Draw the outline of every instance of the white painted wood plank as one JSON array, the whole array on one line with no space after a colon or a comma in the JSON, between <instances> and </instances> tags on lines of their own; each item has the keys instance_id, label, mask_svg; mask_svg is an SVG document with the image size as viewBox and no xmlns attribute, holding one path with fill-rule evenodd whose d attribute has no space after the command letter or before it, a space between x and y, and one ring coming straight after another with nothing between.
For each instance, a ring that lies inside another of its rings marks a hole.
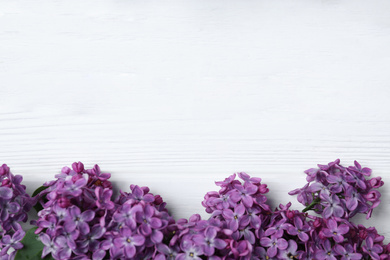
<instances>
[{"instance_id":1,"label":"white painted wood plank","mask_svg":"<svg viewBox=\"0 0 390 260\"><path fill-rule=\"evenodd\" d=\"M150 186L153 192L161 194L177 218L203 212L200 202L206 192L216 188L213 183L237 171L245 171L261 178L270 185L272 201L276 204L296 199L288 196L287 191L304 185L304 169L339 158L348 166L356 159L364 165L372 168L375 176L382 176L386 184L382 189L383 204L375 211L373 219L365 224L376 226L389 242L390 232L386 219L390 211L390 134L389 73L390 51L390 3L386 1L233 1L204 0L188 1L47 1L3 0L0 4L0 157L15 173L22 174L30 191L52 177L65 165L79 159L89 167L98 162L103 170L111 172L118 188L127 189L131 183Z\"/></svg>"}]
</instances>

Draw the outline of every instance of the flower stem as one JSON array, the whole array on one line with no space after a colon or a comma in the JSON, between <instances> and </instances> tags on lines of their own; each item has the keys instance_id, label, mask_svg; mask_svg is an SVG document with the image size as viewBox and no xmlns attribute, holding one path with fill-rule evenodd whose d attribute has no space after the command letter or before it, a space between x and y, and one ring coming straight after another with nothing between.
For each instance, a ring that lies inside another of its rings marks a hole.
<instances>
[{"instance_id":1,"label":"flower stem","mask_svg":"<svg viewBox=\"0 0 390 260\"><path fill-rule=\"evenodd\" d=\"M319 198L317 198L304 209L303 208L302 212L308 212L306 211L310 210L317 204L322 200L318 197Z\"/></svg>"}]
</instances>

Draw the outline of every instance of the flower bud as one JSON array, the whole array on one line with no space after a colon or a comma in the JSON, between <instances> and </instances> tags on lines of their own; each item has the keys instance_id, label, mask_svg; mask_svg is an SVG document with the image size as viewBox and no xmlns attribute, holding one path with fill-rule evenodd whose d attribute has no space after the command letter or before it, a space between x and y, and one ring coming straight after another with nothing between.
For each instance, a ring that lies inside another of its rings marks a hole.
<instances>
[{"instance_id":1,"label":"flower bud","mask_svg":"<svg viewBox=\"0 0 390 260\"><path fill-rule=\"evenodd\" d=\"M79 162L76 163L76 162L72 164L72 167L75 172L80 173L84 171L84 167L83 163Z\"/></svg>"},{"instance_id":2,"label":"flower bud","mask_svg":"<svg viewBox=\"0 0 390 260\"><path fill-rule=\"evenodd\" d=\"M64 197L60 197L57 202L58 202L58 205L62 208L67 208L72 205L72 204L68 198Z\"/></svg>"},{"instance_id":3,"label":"flower bud","mask_svg":"<svg viewBox=\"0 0 390 260\"><path fill-rule=\"evenodd\" d=\"M5 164L3 164L0 168L0 176L5 175L7 175L9 172L10 168Z\"/></svg>"},{"instance_id":4,"label":"flower bud","mask_svg":"<svg viewBox=\"0 0 390 260\"><path fill-rule=\"evenodd\" d=\"M159 195L155 195L154 198L154 203L157 205L161 205L159 204L163 203L163 200L161 196Z\"/></svg>"},{"instance_id":5,"label":"flower bud","mask_svg":"<svg viewBox=\"0 0 390 260\"><path fill-rule=\"evenodd\" d=\"M69 174L71 170L69 167L66 166L62 168L61 173L68 175L69 175Z\"/></svg>"},{"instance_id":6,"label":"flower bud","mask_svg":"<svg viewBox=\"0 0 390 260\"><path fill-rule=\"evenodd\" d=\"M264 194L269 192L269 189L267 188L267 184L261 184L258 189L261 194Z\"/></svg>"},{"instance_id":7,"label":"flower bud","mask_svg":"<svg viewBox=\"0 0 390 260\"><path fill-rule=\"evenodd\" d=\"M367 194L364 195L365 199L367 199L369 201L373 202L378 200L381 196L382 195L378 192L380 191L374 190L371 191Z\"/></svg>"},{"instance_id":8,"label":"flower bud","mask_svg":"<svg viewBox=\"0 0 390 260\"><path fill-rule=\"evenodd\" d=\"M12 188L11 187L11 183L9 179L4 179L2 182L1 186L6 187Z\"/></svg>"},{"instance_id":9,"label":"flower bud","mask_svg":"<svg viewBox=\"0 0 390 260\"><path fill-rule=\"evenodd\" d=\"M293 211L289 210L287 210L286 213L287 218L292 219L293 219L295 215Z\"/></svg>"},{"instance_id":10,"label":"flower bud","mask_svg":"<svg viewBox=\"0 0 390 260\"><path fill-rule=\"evenodd\" d=\"M371 187L374 188L379 188L384 185L384 183L381 178L382 177L376 177L369 180L369 182Z\"/></svg>"},{"instance_id":11,"label":"flower bud","mask_svg":"<svg viewBox=\"0 0 390 260\"><path fill-rule=\"evenodd\" d=\"M320 227L322 224L321 220L319 219L321 218L316 218L314 222L313 221L313 226L316 228Z\"/></svg>"},{"instance_id":12,"label":"flower bud","mask_svg":"<svg viewBox=\"0 0 390 260\"><path fill-rule=\"evenodd\" d=\"M80 174L76 174L72 176L72 181L75 182L80 179L84 177Z\"/></svg>"},{"instance_id":13,"label":"flower bud","mask_svg":"<svg viewBox=\"0 0 390 260\"><path fill-rule=\"evenodd\" d=\"M366 229L362 229L361 226L359 232L359 237L361 240L365 240L367 238L368 234L367 230Z\"/></svg>"}]
</instances>

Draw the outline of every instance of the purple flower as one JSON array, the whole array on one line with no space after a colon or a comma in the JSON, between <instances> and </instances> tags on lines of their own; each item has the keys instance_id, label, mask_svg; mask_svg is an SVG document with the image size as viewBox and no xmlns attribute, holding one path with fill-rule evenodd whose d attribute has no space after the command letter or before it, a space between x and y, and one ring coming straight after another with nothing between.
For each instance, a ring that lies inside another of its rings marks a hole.
<instances>
[{"instance_id":1,"label":"purple flower","mask_svg":"<svg viewBox=\"0 0 390 260\"><path fill-rule=\"evenodd\" d=\"M335 257L337 254L331 246L330 240L326 240L321 244L322 248L323 249L317 249L315 252L315 258L319 260L336 260L337 258Z\"/></svg>"},{"instance_id":2,"label":"purple flower","mask_svg":"<svg viewBox=\"0 0 390 260\"><path fill-rule=\"evenodd\" d=\"M346 170L346 174L347 173L345 177L348 182L352 184L354 184L354 183L359 187L364 190L366 189L366 185L364 176L358 172Z\"/></svg>"},{"instance_id":3,"label":"purple flower","mask_svg":"<svg viewBox=\"0 0 390 260\"><path fill-rule=\"evenodd\" d=\"M278 238L282 237L284 232L284 230L286 230L291 227L291 224L287 223L286 224L286 219L282 219L277 222L277 223L272 225L265 231L264 235L267 236L273 235Z\"/></svg>"},{"instance_id":4,"label":"purple flower","mask_svg":"<svg viewBox=\"0 0 390 260\"><path fill-rule=\"evenodd\" d=\"M79 178L81 179L77 179L74 183L73 180L69 180L64 183L64 185L63 189L60 190L60 193L67 195L71 195L75 197L76 197L80 196L82 192L82 188L87 184L87 180L83 178Z\"/></svg>"},{"instance_id":5,"label":"purple flower","mask_svg":"<svg viewBox=\"0 0 390 260\"><path fill-rule=\"evenodd\" d=\"M96 251L98 248L99 242L98 238L99 239L103 236L106 231L106 229L98 224L95 224L89 233L84 235L79 243L77 243L77 251L79 251L85 253L89 251L92 252Z\"/></svg>"},{"instance_id":6,"label":"purple flower","mask_svg":"<svg viewBox=\"0 0 390 260\"><path fill-rule=\"evenodd\" d=\"M20 242L24 236L25 234L26 233L22 230L17 230L12 236L8 235L3 236L0 242L1 242L1 245L4 246L2 250L1 251L0 255L5 255L9 249L10 248L16 249L17 250L23 248L23 244Z\"/></svg>"},{"instance_id":7,"label":"purple flower","mask_svg":"<svg viewBox=\"0 0 390 260\"><path fill-rule=\"evenodd\" d=\"M331 238L329 237L333 238L336 243L340 243L344 241L344 239L343 235L345 234L349 231L349 227L345 224L337 225L337 221L336 221L333 219L328 219L326 224L328 228L324 228L323 231L323 233L326 237Z\"/></svg>"},{"instance_id":8,"label":"purple flower","mask_svg":"<svg viewBox=\"0 0 390 260\"><path fill-rule=\"evenodd\" d=\"M0 201L0 207L1 205L0 212L0 220L2 221L6 221L9 217L10 214L14 214L18 212L20 209L20 205L16 202L10 202L7 200L3 200L5 201Z\"/></svg>"},{"instance_id":9,"label":"purple flower","mask_svg":"<svg viewBox=\"0 0 390 260\"><path fill-rule=\"evenodd\" d=\"M231 240L230 245L231 250L235 258L236 259L240 259L240 257L244 257L249 256L252 250L252 246L248 241L244 240L239 241Z\"/></svg>"},{"instance_id":10,"label":"purple flower","mask_svg":"<svg viewBox=\"0 0 390 260\"><path fill-rule=\"evenodd\" d=\"M325 206L324 210L323 211L323 217L327 219L331 217L332 215L336 217L342 217L344 214L344 210L342 206L340 204L340 200L337 195L333 194L331 197L327 194L323 193L321 193L320 198L324 201L320 203Z\"/></svg>"},{"instance_id":11,"label":"purple flower","mask_svg":"<svg viewBox=\"0 0 390 260\"><path fill-rule=\"evenodd\" d=\"M356 250L350 244L346 244L343 248L343 246L339 244L336 244L334 248L334 250L337 254L342 256L341 259L342 260L357 260L362 259L362 255L360 253L356 253Z\"/></svg>"},{"instance_id":12,"label":"purple flower","mask_svg":"<svg viewBox=\"0 0 390 260\"><path fill-rule=\"evenodd\" d=\"M86 170L87 173L89 173L90 178L93 179L91 182L99 180L100 182L104 182L110 178L111 176L111 174L109 173L102 173L99 166L97 164L90 170Z\"/></svg>"},{"instance_id":13,"label":"purple flower","mask_svg":"<svg viewBox=\"0 0 390 260\"><path fill-rule=\"evenodd\" d=\"M111 200L111 197L113 192L111 189L107 188L103 189L103 188L99 186L100 187L96 187L95 191L96 197L96 203L97 207L104 210L105 209L109 210L113 209L115 205L114 204Z\"/></svg>"},{"instance_id":14,"label":"purple flower","mask_svg":"<svg viewBox=\"0 0 390 260\"><path fill-rule=\"evenodd\" d=\"M298 247L297 243L293 240L289 240L288 243L288 247L284 250L280 250L277 256L278 256L278 259L298 259L298 255L299 255L297 252Z\"/></svg>"},{"instance_id":15,"label":"purple flower","mask_svg":"<svg viewBox=\"0 0 390 260\"><path fill-rule=\"evenodd\" d=\"M127 258L133 258L136 253L136 246L140 246L144 244L145 240L145 237L141 235L137 234L133 234L129 228L125 227L120 230L120 236L116 238L114 238L113 242L115 246L115 247L124 249L124 253Z\"/></svg>"},{"instance_id":16,"label":"purple flower","mask_svg":"<svg viewBox=\"0 0 390 260\"><path fill-rule=\"evenodd\" d=\"M177 246L173 247L169 247L166 245L162 243L161 243L157 245L157 250L162 254L157 255L155 259L157 260L161 259L162 260L175 260L176 257L178 253L179 248L178 250Z\"/></svg>"},{"instance_id":17,"label":"purple flower","mask_svg":"<svg viewBox=\"0 0 390 260\"><path fill-rule=\"evenodd\" d=\"M272 235L271 238L266 237L262 237L260 240L260 244L265 247L268 247L267 251L267 255L272 258L273 257L277 255L279 249L280 250L285 250L288 246L288 242L283 238L279 238L274 235Z\"/></svg>"},{"instance_id":18,"label":"purple flower","mask_svg":"<svg viewBox=\"0 0 390 260\"><path fill-rule=\"evenodd\" d=\"M239 229L232 234L232 238L237 241L241 239L243 236L245 240L247 240L251 245L255 244L255 236L253 232L252 233L253 229L250 226L246 225L241 225L241 223Z\"/></svg>"},{"instance_id":19,"label":"purple flower","mask_svg":"<svg viewBox=\"0 0 390 260\"><path fill-rule=\"evenodd\" d=\"M84 166L82 162L74 162L72 165L73 170L77 173L82 173L84 170Z\"/></svg>"},{"instance_id":20,"label":"purple flower","mask_svg":"<svg viewBox=\"0 0 390 260\"><path fill-rule=\"evenodd\" d=\"M312 193L319 192L320 195L323 194L329 195L330 194L330 190L329 190L328 186L320 182L316 182L316 183L311 184L307 189L308 192Z\"/></svg>"},{"instance_id":21,"label":"purple flower","mask_svg":"<svg viewBox=\"0 0 390 260\"><path fill-rule=\"evenodd\" d=\"M39 240L43 243L44 247L42 253L42 258L43 258L49 254L52 253L52 254L56 254L58 247L50 237L50 236L45 233L41 233L39 236Z\"/></svg>"},{"instance_id":22,"label":"purple flower","mask_svg":"<svg viewBox=\"0 0 390 260\"><path fill-rule=\"evenodd\" d=\"M294 219L294 226L292 225L287 228L287 232L291 235L297 235L299 239L303 242L305 242L309 240L309 236L306 232L310 231L311 229L309 225L306 222L304 225L302 220L299 216L295 216Z\"/></svg>"},{"instance_id":23,"label":"purple flower","mask_svg":"<svg viewBox=\"0 0 390 260\"><path fill-rule=\"evenodd\" d=\"M334 193L338 193L342 191L342 190L346 190L350 185L344 180L343 175L329 175L327 176L327 180L331 185L331 186L330 190Z\"/></svg>"},{"instance_id":24,"label":"purple flower","mask_svg":"<svg viewBox=\"0 0 390 260\"><path fill-rule=\"evenodd\" d=\"M136 221L141 224L139 229L141 234L147 236L152 234L152 229L157 229L161 227L162 223L161 219L158 218L154 216L155 212L155 208L151 206L148 204L146 204L143 210L144 211L136 212Z\"/></svg>"},{"instance_id":25,"label":"purple flower","mask_svg":"<svg viewBox=\"0 0 390 260\"><path fill-rule=\"evenodd\" d=\"M65 226L67 226L67 230L73 230L77 227L82 234L86 234L90 232L90 228L88 224L88 222L92 220L95 216L95 212L91 210L87 210L82 213L81 212L81 211L77 206L73 206L68 209L68 215L65 221Z\"/></svg>"},{"instance_id":26,"label":"purple flower","mask_svg":"<svg viewBox=\"0 0 390 260\"><path fill-rule=\"evenodd\" d=\"M243 187L240 183L238 186L238 184L234 185L234 188L237 190L232 193L232 196L237 202L241 200L245 207L249 208L252 207L254 198L251 196L256 193L258 189L257 186L254 185L248 182L246 182Z\"/></svg>"},{"instance_id":27,"label":"purple flower","mask_svg":"<svg viewBox=\"0 0 390 260\"><path fill-rule=\"evenodd\" d=\"M237 205L237 201L233 201L232 197L231 199L232 194L230 191L229 193L223 194L218 197L211 198L209 199L207 204L212 207L215 207L221 210L226 209L230 207L233 207ZM209 212L212 213L212 212L213 211Z\"/></svg>"},{"instance_id":28,"label":"purple flower","mask_svg":"<svg viewBox=\"0 0 390 260\"><path fill-rule=\"evenodd\" d=\"M217 238L217 229L213 227L208 227L204 232L204 234L200 234L196 235L193 236L193 241L194 241L196 245L198 245L202 246L203 251L206 256L210 256L214 255L215 249L215 248L220 249L224 249L227 245L227 244L224 240Z\"/></svg>"},{"instance_id":29,"label":"purple flower","mask_svg":"<svg viewBox=\"0 0 390 260\"><path fill-rule=\"evenodd\" d=\"M223 216L228 222L229 229L233 230L231 231L235 231L237 230L239 226L239 222L244 214L245 212L245 207L242 205L244 204L238 204L234 209L234 213L232 210L228 209L224 209L222 213Z\"/></svg>"},{"instance_id":30,"label":"purple flower","mask_svg":"<svg viewBox=\"0 0 390 260\"><path fill-rule=\"evenodd\" d=\"M369 183L371 188L375 188L375 189L379 188L384 185L384 182L383 182L381 177L376 177L371 179L370 178Z\"/></svg>"},{"instance_id":31,"label":"purple flower","mask_svg":"<svg viewBox=\"0 0 390 260\"><path fill-rule=\"evenodd\" d=\"M317 179L318 175L318 173L321 171L317 168L311 168L309 169L305 171L304 171L307 175L306 180L308 181L306 182L311 182Z\"/></svg>"},{"instance_id":32,"label":"purple flower","mask_svg":"<svg viewBox=\"0 0 390 260\"><path fill-rule=\"evenodd\" d=\"M58 259L69 259L72 253L72 251L70 247L69 247L67 243L67 239L63 236L56 236L54 240L54 244L58 247L57 248L56 252L54 252L54 257ZM52 254L53 256L53 253Z\"/></svg>"},{"instance_id":33,"label":"purple flower","mask_svg":"<svg viewBox=\"0 0 390 260\"><path fill-rule=\"evenodd\" d=\"M41 219L37 221L37 224L39 228L39 230L46 229L46 233L50 235L50 236L54 236L56 232L59 227L57 224L57 220L56 216L52 215L50 215L46 217L48 218L46 219Z\"/></svg>"},{"instance_id":34,"label":"purple flower","mask_svg":"<svg viewBox=\"0 0 390 260\"><path fill-rule=\"evenodd\" d=\"M130 194L130 203L141 203L139 202L149 203L153 202L155 198L154 197L152 194L146 194L139 186L135 185L132 190L132 194Z\"/></svg>"},{"instance_id":35,"label":"purple flower","mask_svg":"<svg viewBox=\"0 0 390 260\"><path fill-rule=\"evenodd\" d=\"M258 215L261 213L261 210L257 207L254 206L250 208L246 208L247 214L243 215L242 220L243 223L248 223L249 221L250 226L255 229L259 229L261 225L262 221L262 218L261 220L262 215Z\"/></svg>"},{"instance_id":36,"label":"purple flower","mask_svg":"<svg viewBox=\"0 0 390 260\"><path fill-rule=\"evenodd\" d=\"M10 200L13 196L13 192L11 188L7 187L0 187L0 198L1 198L5 200Z\"/></svg>"},{"instance_id":37,"label":"purple flower","mask_svg":"<svg viewBox=\"0 0 390 260\"><path fill-rule=\"evenodd\" d=\"M182 249L183 253L179 253L176 258L176 260L201 260L201 258L199 256L203 254L202 246L196 245L190 240L187 240L185 239L181 241L180 248Z\"/></svg>"},{"instance_id":38,"label":"purple flower","mask_svg":"<svg viewBox=\"0 0 390 260\"><path fill-rule=\"evenodd\" d=\"M136 225L136 212L142 212L143 210L142 206L140 205L136 205L132 207L130 203L125 203L118 211L113 214L113 218L116 222L120 223L124 223L132 229L135 229Z\"/></svg>"},{"instance_id":39,"label":"purple flower","mask_svg":"<svg viewBox=\"0 0 390 260\"><path fill-rule=\"evenodd\" d=\"M362 198L360 194L354 187L350 186L349 186L346 191L345 194L345 203L348 210L352 211L356 209L361 201L362 201Z\"/></svg>"},{"instance_id":40,"label":"purple flower","mask_svg":"<svg viewBox=\"0 0 390 260\"><path fill-rule=\"evenodd\" d=\"M380 259L379 255L377 254L382 253L383 249L380 245L376 244L374 244L374 242L373 238L369 236L370 237L367 237L365 241L366 243L362 248L364 252L368 254L374 259Z\"/></svg>"},{"instance_id":41,"label":"purple flower","mask_svg":"<svg viewBox=\"0 0 390 260\"><path fill-rule=\"evenodd\" d=\"M69 226L63 226L59 226L57 230L59 234L60 234L66 238L66 242L70 249L71 248L72 250L76 249L76 245L75 241L79 236L80 232L76 229L72 230L67 229L67 227L69 228Z\"/></svg>"},{"instance_id":42,"label":"purple flower","mask_svg":"<svg viewBox=\"0 0 390 260\"><path fill-rule=\"evenodd\" d=\"M355 166L352 166L348 167L348 169L353 171L358 172L366 176L370 176L372 172L373 171L369 168L365 168L367 167L362 168L360 164L356 161L354 161Z\"/></svg>"},{"instance_id":43,"label":"purple flower","mask_svg":"<svg viewBox=\"0 0 390 260\"><path fill-rule=\"evenodd\" d=\"M311 183L307 183L303 188L299 188L291 191L287 194L292 195L297 195L297 199L301 204L306 205L310 204L312 202L313 198L312 194L308 190L309 184Z\"/></svg>"},{"instance_id":44,"label":"purple flower","mask_svg":"<svg viewBox=\"0 0 390 260\"><path fill-rule=\"evenodd\" d=\"M0 166L0 259L14 259L17 250L22 248L23 246L20 242L25 233L20 224L22 222L26 222L28 218L27 213L31 208L35 200L30 198L30 197L26 192L26 187L21 184L23 178L20 174L15 176L10 172L10 168L5 164Z\"/></svg>"},{"instance_id":45,"label":"purple flower","mask_svg":"<svg viewBox=\"0 0 390 260\"><path fill-rule=\"evenodd\" d=\"M224 194L228 192L230 190L232 190L235 184L239 184L241 183L237 180L235 180L236 174L234 174L230 176L223 181L219 181L215 182L216 185L221 187L220 191L219 192L220 194Z\"/></svg>"}]
</instances>

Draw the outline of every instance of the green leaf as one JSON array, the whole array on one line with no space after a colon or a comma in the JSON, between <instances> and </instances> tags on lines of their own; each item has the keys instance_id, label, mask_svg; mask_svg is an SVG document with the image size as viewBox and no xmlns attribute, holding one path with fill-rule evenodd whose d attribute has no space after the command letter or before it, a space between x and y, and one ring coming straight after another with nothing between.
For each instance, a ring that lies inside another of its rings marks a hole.
<instances>
[{"instance_id":1,"label":"green leaf","mask_svg":"<svg viewBox=\"0 0 390 260\"><path fill-rule=\"evenodd\" d=\"M32 197L34 197L40 193L42 191L48 188L48 186L40 186L40 187L36 189L32 195Z\"/></svg>"},{"instance_id":2,"label":"green leaf","mask_svg":"<svg viewBox=\"0 0 390 260\"><path fill-rule=\"evenodd\" d=\"M37 235L34 233L37 228L38 227L34 227L27 231L25 236L24 237L21 241L24 247L22 249L18 250L15 256L15 260L38 260L42 259L41 257L43 248L44 246L41 241L37 240ZM54 260L51 256L48 256L44 258L49 260L53 259Z\"/></svg>"},{"instance_id":3,"label":"green leaf","mask_svg":"<svg viewBox=\"0 0 390 260\"><path fill-rule=\"evenodd\" d=\"M48 186L40 186L42 187L37 188L32 195L32 197L34 197L38 195L39 193L48 188ZM36 211L37 212L41 211L43 208L39 201L33 206Z\"/></svg>"}]
</instances>

